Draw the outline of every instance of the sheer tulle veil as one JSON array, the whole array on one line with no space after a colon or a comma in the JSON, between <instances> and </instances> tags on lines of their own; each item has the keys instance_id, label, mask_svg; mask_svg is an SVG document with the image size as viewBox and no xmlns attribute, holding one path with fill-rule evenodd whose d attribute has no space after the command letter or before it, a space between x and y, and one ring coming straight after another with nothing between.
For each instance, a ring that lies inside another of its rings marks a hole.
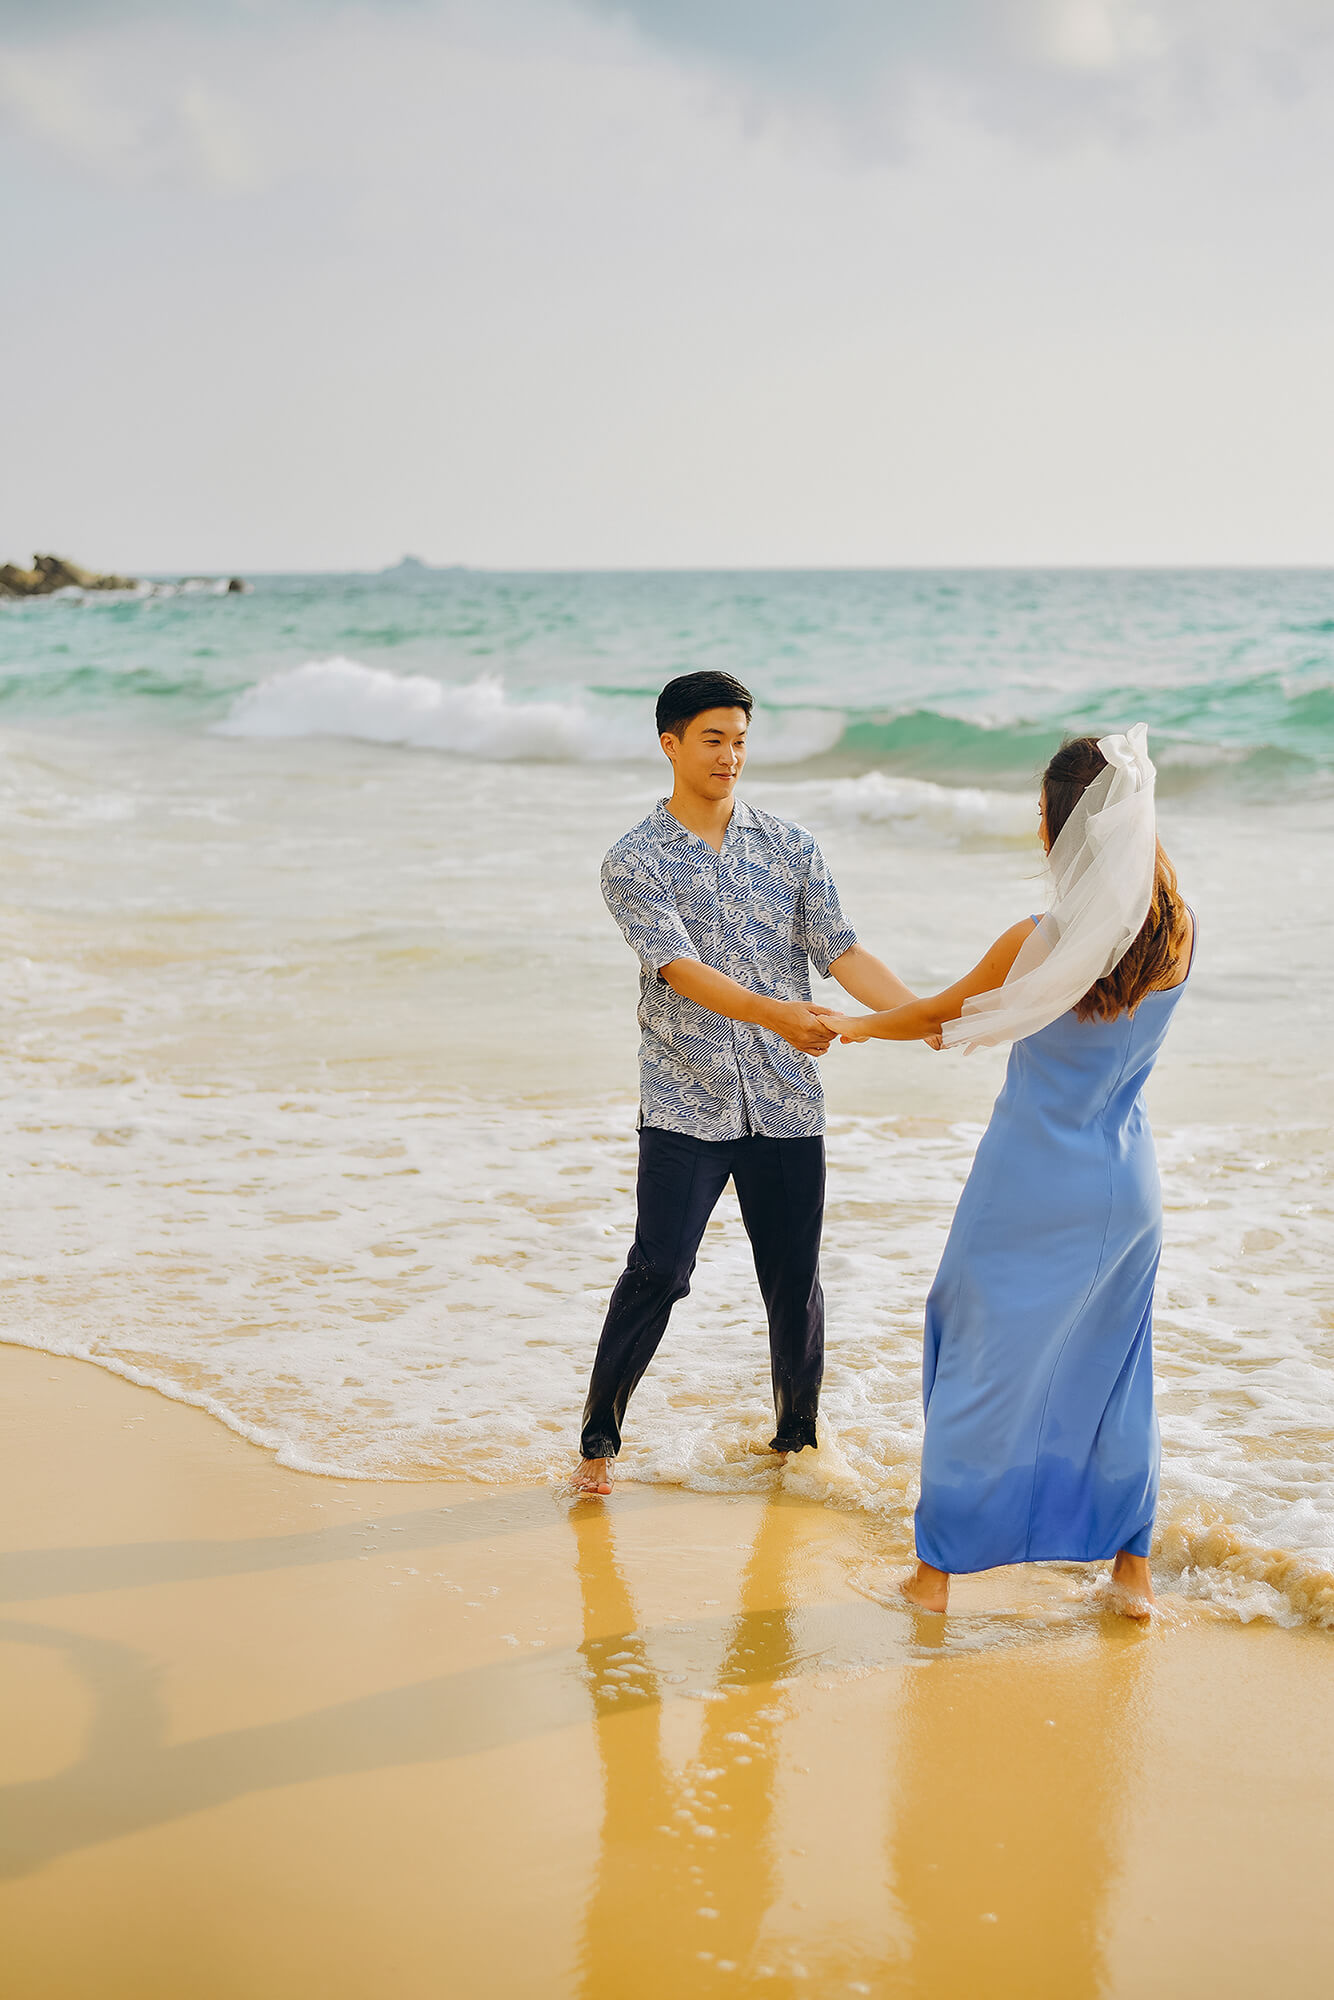
<instances>
[{"instance_id":1,"label":"sheer tulle veil","mask_svg":"<svg viewBox=\"0 0 1334 2000\"><path fill-rule=\"evenodd\" d=\"M1140 932L1150 909L1156 866L1155 768L1147 751L1147 726L1141 722L1125 733L1099 738L1098 747L1109 765L1084 791L1048 855L1052 892L1051 906L1024 944L1002 986L964 1001L962 1016L943 1027L943 1044L968 1049L1021 1039L1045 1027L1073 1007L1094 984L1113 970Z\"/></svg>"}]
</instances>

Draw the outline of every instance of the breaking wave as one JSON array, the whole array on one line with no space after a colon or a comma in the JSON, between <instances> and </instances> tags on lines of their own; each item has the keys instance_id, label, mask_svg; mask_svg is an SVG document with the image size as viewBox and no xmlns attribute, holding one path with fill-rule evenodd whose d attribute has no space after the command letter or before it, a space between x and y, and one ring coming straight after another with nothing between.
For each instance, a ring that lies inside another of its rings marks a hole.
<instances>
[{"instance_id":1,"label":"breaking wave","mask_svg":"<svg viewBox=\"0 0 1334 2000\"><path fill-rule=\"evenodd\" d=\"M618 762L650 755L653 746L651 697L633 696L524 700L512 696L498 679L488 675L463 684L446 684L426 675L400 675L335 656L277 673L244 692L216 729L219 734L254 738L335 737L428 749L492 761ZM838 710L766 708L756 726L755 761L793 764L818 756L838 744L846 720Z\"/></svg>"},{"instance_id":2,"label":"breaking wave","mask_svg":"<svg viewBox=\"0 0 1334 2000\"><path fill-rule=\"evenodd\" d=\"M1032 784L1066 728L1098 731L1149 720L1165 789L1182 791L1219 779L1267 789L1334 765L1334 691L1323 687L1289 688L1271 675L1222 689L1108 690L1083 712L1067 712L1061 722L957 714L931 706L892 711L819 704L757 703L751 734L752 766L818 764L841 774L890 772L971 798L968 806L950 805L949 816L994 816L994 807L976 801ZM274 673L238 694L215 732L245 738L333 737L440 752L487 761L603 763L653 760L653 696L645 690L588 687L544 696L515 693L495 674L452 683L427 674L399 674L336 654ZM856 817L900 818L895 793L868 787L858 798Z\"/></svg>"}]
</instances>

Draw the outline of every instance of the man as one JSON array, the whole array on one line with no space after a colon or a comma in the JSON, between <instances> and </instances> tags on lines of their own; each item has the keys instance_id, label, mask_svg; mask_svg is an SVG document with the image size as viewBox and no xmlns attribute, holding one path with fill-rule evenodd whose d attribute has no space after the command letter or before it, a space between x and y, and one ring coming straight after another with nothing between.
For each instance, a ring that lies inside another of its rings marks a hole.
<instances>
[{"instance_id":1,"label":"man","mask_svg":"<svg viewBox=\"0 0 1334 2000\"><path fill-rule=\"evenodd\" d=\"M730 675L701 671L671 681L656 704L660 745L674 768L672 795L610 850L602 867L603 897L641 963L641 1091L637 1228L625 1271L614 1289L599 1342L584 1413L576 1491L607 1495L626 1406L663 1336L673 1303L686 1295L703 1231L729 1178L734 1180L768 1317L777 1453L814 1448L823 1359L824 1312L818 1265L824 1194L823 1094L815 1061L833 1039L810 995L808 960L869 1009L886 1010L914 997L887 967L858 944L816 843L805 830L736 800L752 709L752 695Z\"/></svg>"}]
</instances>

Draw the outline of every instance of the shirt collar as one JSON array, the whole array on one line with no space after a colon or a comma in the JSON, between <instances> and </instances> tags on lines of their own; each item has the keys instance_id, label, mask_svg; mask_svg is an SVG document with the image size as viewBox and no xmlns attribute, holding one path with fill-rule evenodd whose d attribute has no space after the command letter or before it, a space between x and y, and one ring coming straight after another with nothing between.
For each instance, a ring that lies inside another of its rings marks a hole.
<instances>
[{"instance_id":1,"label":"shirt collar","mask_svg":"<svg viewBox=\"0 0 1334 2000\"><path fill-rule=\"evenodd\" d=\"M662 840L682 840L698 838L671 813L665 799L660 799L650 817L656 835ZM728 833L750 826L753 822L752 812L744 800L737 797L734 801L734 811L728 827Z\"/></svg>"}]
</instances>

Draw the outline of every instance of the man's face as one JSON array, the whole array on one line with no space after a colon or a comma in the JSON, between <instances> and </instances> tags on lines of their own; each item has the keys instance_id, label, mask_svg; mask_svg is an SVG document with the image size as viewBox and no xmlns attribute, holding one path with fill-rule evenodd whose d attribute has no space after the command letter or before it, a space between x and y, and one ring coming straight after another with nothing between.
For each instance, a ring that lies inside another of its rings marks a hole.
<instances>
[{"instance_id":1,"label":"man's face","mask_svg":"<svg viewBox=\"0 0 1334 2000\"><path fill-rule=\"evenodd\" d=\"M702 712L689 720L680 738L665 732L660 739L662 748L672 763L678 782L705 799L718 800L730 797L745 762L748 721L745 711L738 707L722 707Z\"/></svg>"}]
</instances>

